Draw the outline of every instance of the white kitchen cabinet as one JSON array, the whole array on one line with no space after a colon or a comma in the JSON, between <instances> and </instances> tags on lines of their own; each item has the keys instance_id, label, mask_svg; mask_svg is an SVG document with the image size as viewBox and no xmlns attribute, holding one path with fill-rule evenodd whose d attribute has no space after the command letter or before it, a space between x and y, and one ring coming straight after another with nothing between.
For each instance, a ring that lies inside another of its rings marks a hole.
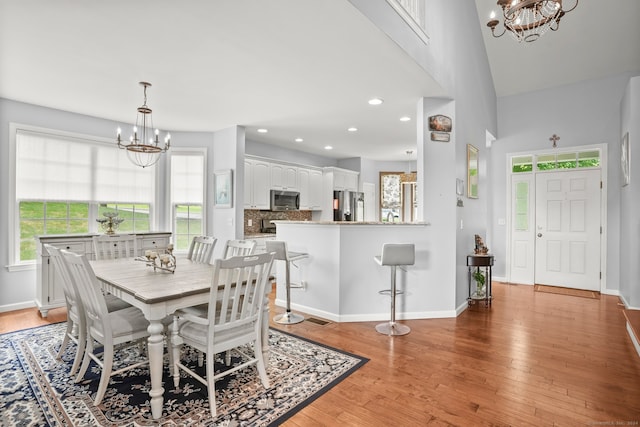
<instances>
[{"instance_id":1,"label":"white kitchen cabinet","mask_svg":"<svg viewBox=\"0 0 640 427\"><path fill-rule=\"evenodd\" d=\"M298 190L298 168L294 166L274 163L271 163L271 184L270 188L279 190L296 191Z\"/></svg>"},{"instance_id":2,"label":"white kitchen cabinet","mask_svg":"<svg viewBox=\"0 0 640 427\"><path fill-rule=\"evenodd\" d=\"M339 170L334 168L333 171L334 179L333 183L333 187L335 191L358 191L358 173L356 172L344 170Z\"/></svg>"},{"instance_id":3,"label":"white kitchen cabinet","mask_svg":"<svg viewBox=\"0 0 640 427\"><path fill-rule=\"evenodd\" d=\"M50 260L50 256L43 245L47 244L79 254L85 254L89 260L95 259L92 237L96 234L82 234L78 235L59 235L41 236L37 238L38 242L37 248L38 254L37 263L36 303L43 317L47 317L49 309L65 306L64 294L61 280ZM143 254L144 250L166 248L170 241L171 233L167 232L136 233L136 241L137 255Z\"/></svg>"},{"instance_id":4,"label":"white kitchen cabinet","mask_svg":"<svg viewBox=\"0 0 640 427\"><path fill-rule=\"evenodd\" d=\"M244 204L244 209L270 209L270 190L271 164L267 162L253 159L245 159Z\"/></svg>"},{"instance_id":5,"label":"white kitchen cabinet","mask_svg":"<svg viewBox=\"0 0 640 427\"><path fill-rule=\"evenodd\" d=\"M298 182L300 194L300 210L321 210L322 197L323 175L321 170L305 168L298 168Z\"/></svg>"}]
</instances>

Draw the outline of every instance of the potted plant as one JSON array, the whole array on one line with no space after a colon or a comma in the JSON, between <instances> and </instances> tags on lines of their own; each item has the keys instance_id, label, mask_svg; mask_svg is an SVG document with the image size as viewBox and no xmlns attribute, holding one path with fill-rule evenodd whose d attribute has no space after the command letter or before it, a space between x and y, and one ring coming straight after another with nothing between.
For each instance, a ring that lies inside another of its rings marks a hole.
<instances>
[{"instance_id":1,"label":"potted plant","mask_svg":"<svg viewBox=\"0 0 640 427\"><path fill-rule=\"evenodd\" d=\"M479 269L478 269L473 272L472 276L473 278L476 282L477 286L476 295L479 297L484 297L485 295L485 283L486 279L484 273Z\"/></svg>"}]
</instances>

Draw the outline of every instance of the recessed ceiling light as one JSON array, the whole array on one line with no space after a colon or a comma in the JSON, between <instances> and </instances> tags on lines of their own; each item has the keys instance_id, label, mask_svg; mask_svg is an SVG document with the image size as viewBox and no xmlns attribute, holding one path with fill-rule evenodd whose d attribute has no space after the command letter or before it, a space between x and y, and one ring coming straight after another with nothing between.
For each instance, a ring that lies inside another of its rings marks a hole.
<instances>
[{"instance_id":1,"label":"recessed ceiling light","mask_svg":"<svg viewBox=\"0 0 640 427\"><path fill-rule=\"evenodd\" d=\"M351 127L347 129L350 132L354 132L358 131L358 128L354 127Z\"/></svg>"},{"instance_id":2,"label":"recessed ceiling light","mask_svg":"<svg viewBox=\"0 0 640 427\"><path fill-rule=\"evenodd\" d=\"M383 99L379 98L373 98L368 101L368 103L371 105L380 105L384 102Z\"/></svg>"},{"instance_id":3,"label":"recessed ceiling light","mask_svg":"<svg viewBox=\"0 0 640 427\"><path fill-rule=\"evenodd\" d=\"M326 150L332 150L333 148L334 147L328 145L323 148Z\"/></svg>"},{"instance_id":4,"label":"recessed ceiling light","mask_svg":"<svg viewBox=\"0 0 640 427\"><path fill-rule=\"evenodd\" d=\"M297 138L296 137L295 142L302 142L304 141L303 138Z\"/></svg>"},{"instance_id":5,"label":"recessed ceiling light","mask_svg":"<svg viewBox=\"0 0 640 427\"><path fill-rule=\"evenodd\" d=\"M404 116L400 118L400 121L405 122L410 121L411 119L411 118L407 116Z\"/></svg>"},{"instance_id":6,"label":"recessed ceiling light","mask_svg":"<svg viewBox=\"0 0 640 427\"><path fill-rule=\"evenodd\" d=\"M267 129L261 128L256 131L259 133L267 133L268 131Z\"/></svg>"}]
</instances>

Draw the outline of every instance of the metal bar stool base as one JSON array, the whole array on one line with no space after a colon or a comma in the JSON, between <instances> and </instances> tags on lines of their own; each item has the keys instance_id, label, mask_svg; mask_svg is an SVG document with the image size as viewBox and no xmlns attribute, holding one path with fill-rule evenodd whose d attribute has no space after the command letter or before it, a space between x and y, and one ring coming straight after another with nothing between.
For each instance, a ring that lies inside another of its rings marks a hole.
<instances>
[{"instance_id":1,"label":"metal bar stool base","mask_svg":"<svg viewBox=\"0 0 640 427\"><path fill-rule=\"evenodd\" d=\"M296 324L301 322L304 321L304 317L295 313L289 312L285 312L284 314L278 315L273 318L274 322L280 324Z\"/></svg>"},{"instance_id":2,"label":"metal bar stool base","mask_svg":"<svg viewBox=\"0 0 640 427\"><path fill-rule=\"evenodd\" d=\"M410 327L406 326L407 325L391 322L387 322L376 325L375 330L380 333L391 336L396 336L405 335L410 332Z\"/></svg>"}]
</instances>

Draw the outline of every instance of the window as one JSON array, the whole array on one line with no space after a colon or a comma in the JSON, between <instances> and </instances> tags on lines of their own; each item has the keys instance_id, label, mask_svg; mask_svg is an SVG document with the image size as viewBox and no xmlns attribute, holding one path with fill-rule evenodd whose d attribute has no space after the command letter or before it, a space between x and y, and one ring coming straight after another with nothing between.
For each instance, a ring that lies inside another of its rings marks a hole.
<instances>
[{"instance_id":1,"label":"window","mask_svg":"<svg viewBox=\"0 0 640 427\"><path fill-rule=\"evenodd\" d=\"M205 176L205 153L201 150L190 152L172 152L170 164L171 190L171 201L173 216L173 230L174 246L176 251L187 251L193 237L205 234L203 219Z\"/></svg>"},{"instance_id":2,"label":"window","mask_svg":"<svg viewBox=\"0 0 640 427\"><path fill-rule=\"evenodd\" d=\"M586 151L558 153L546 153L534 155L515 156L511 158L511 171L515 173L532 172L534 163L537 171L564 169L585 168L600 167L600 150L596 149Z\"/></svg>"},{"instance_id":3,"label":"window","mask_svg":"<svg viewBox=\"0 0 640 427\"><path fill-rule=\"evenodd\" d=\"M515 204L514 215L515 219L514 224L514 230L519 231L527 231L529 223L529 182L519 182L516 184L515 195Z\"/></svg>"},{"instance_id":4,"label":"window","mask_svg":"<svg viewBox=\"0 0 640 427\"><path fill-rule=\"evenodd\" d=\"M530 156L521 156L512 158L512 173L531 172L533 169L533 156L529 155Z\"/></svg>"},{"instance_id":5,"label":"window","mask_svg":"<svg viewBox=\"0 0 640 427\"><path fill-rule=\"evenodd\" d=\"M13 215L10 219L10 259L17 264L33 261L36 257L36 245L34 237L40 235L82 233L101 231L95 219L107 210L116 211L126 219L120 226L120 231L147 231L151 228L149 215L153 205L155 190L155 168L139 168L132 164L121 150L116 149L115 145L99 139L19 125L11 124L12 148L15 154L15 170L10 197Z\"/></svg>"}]
</instances>

